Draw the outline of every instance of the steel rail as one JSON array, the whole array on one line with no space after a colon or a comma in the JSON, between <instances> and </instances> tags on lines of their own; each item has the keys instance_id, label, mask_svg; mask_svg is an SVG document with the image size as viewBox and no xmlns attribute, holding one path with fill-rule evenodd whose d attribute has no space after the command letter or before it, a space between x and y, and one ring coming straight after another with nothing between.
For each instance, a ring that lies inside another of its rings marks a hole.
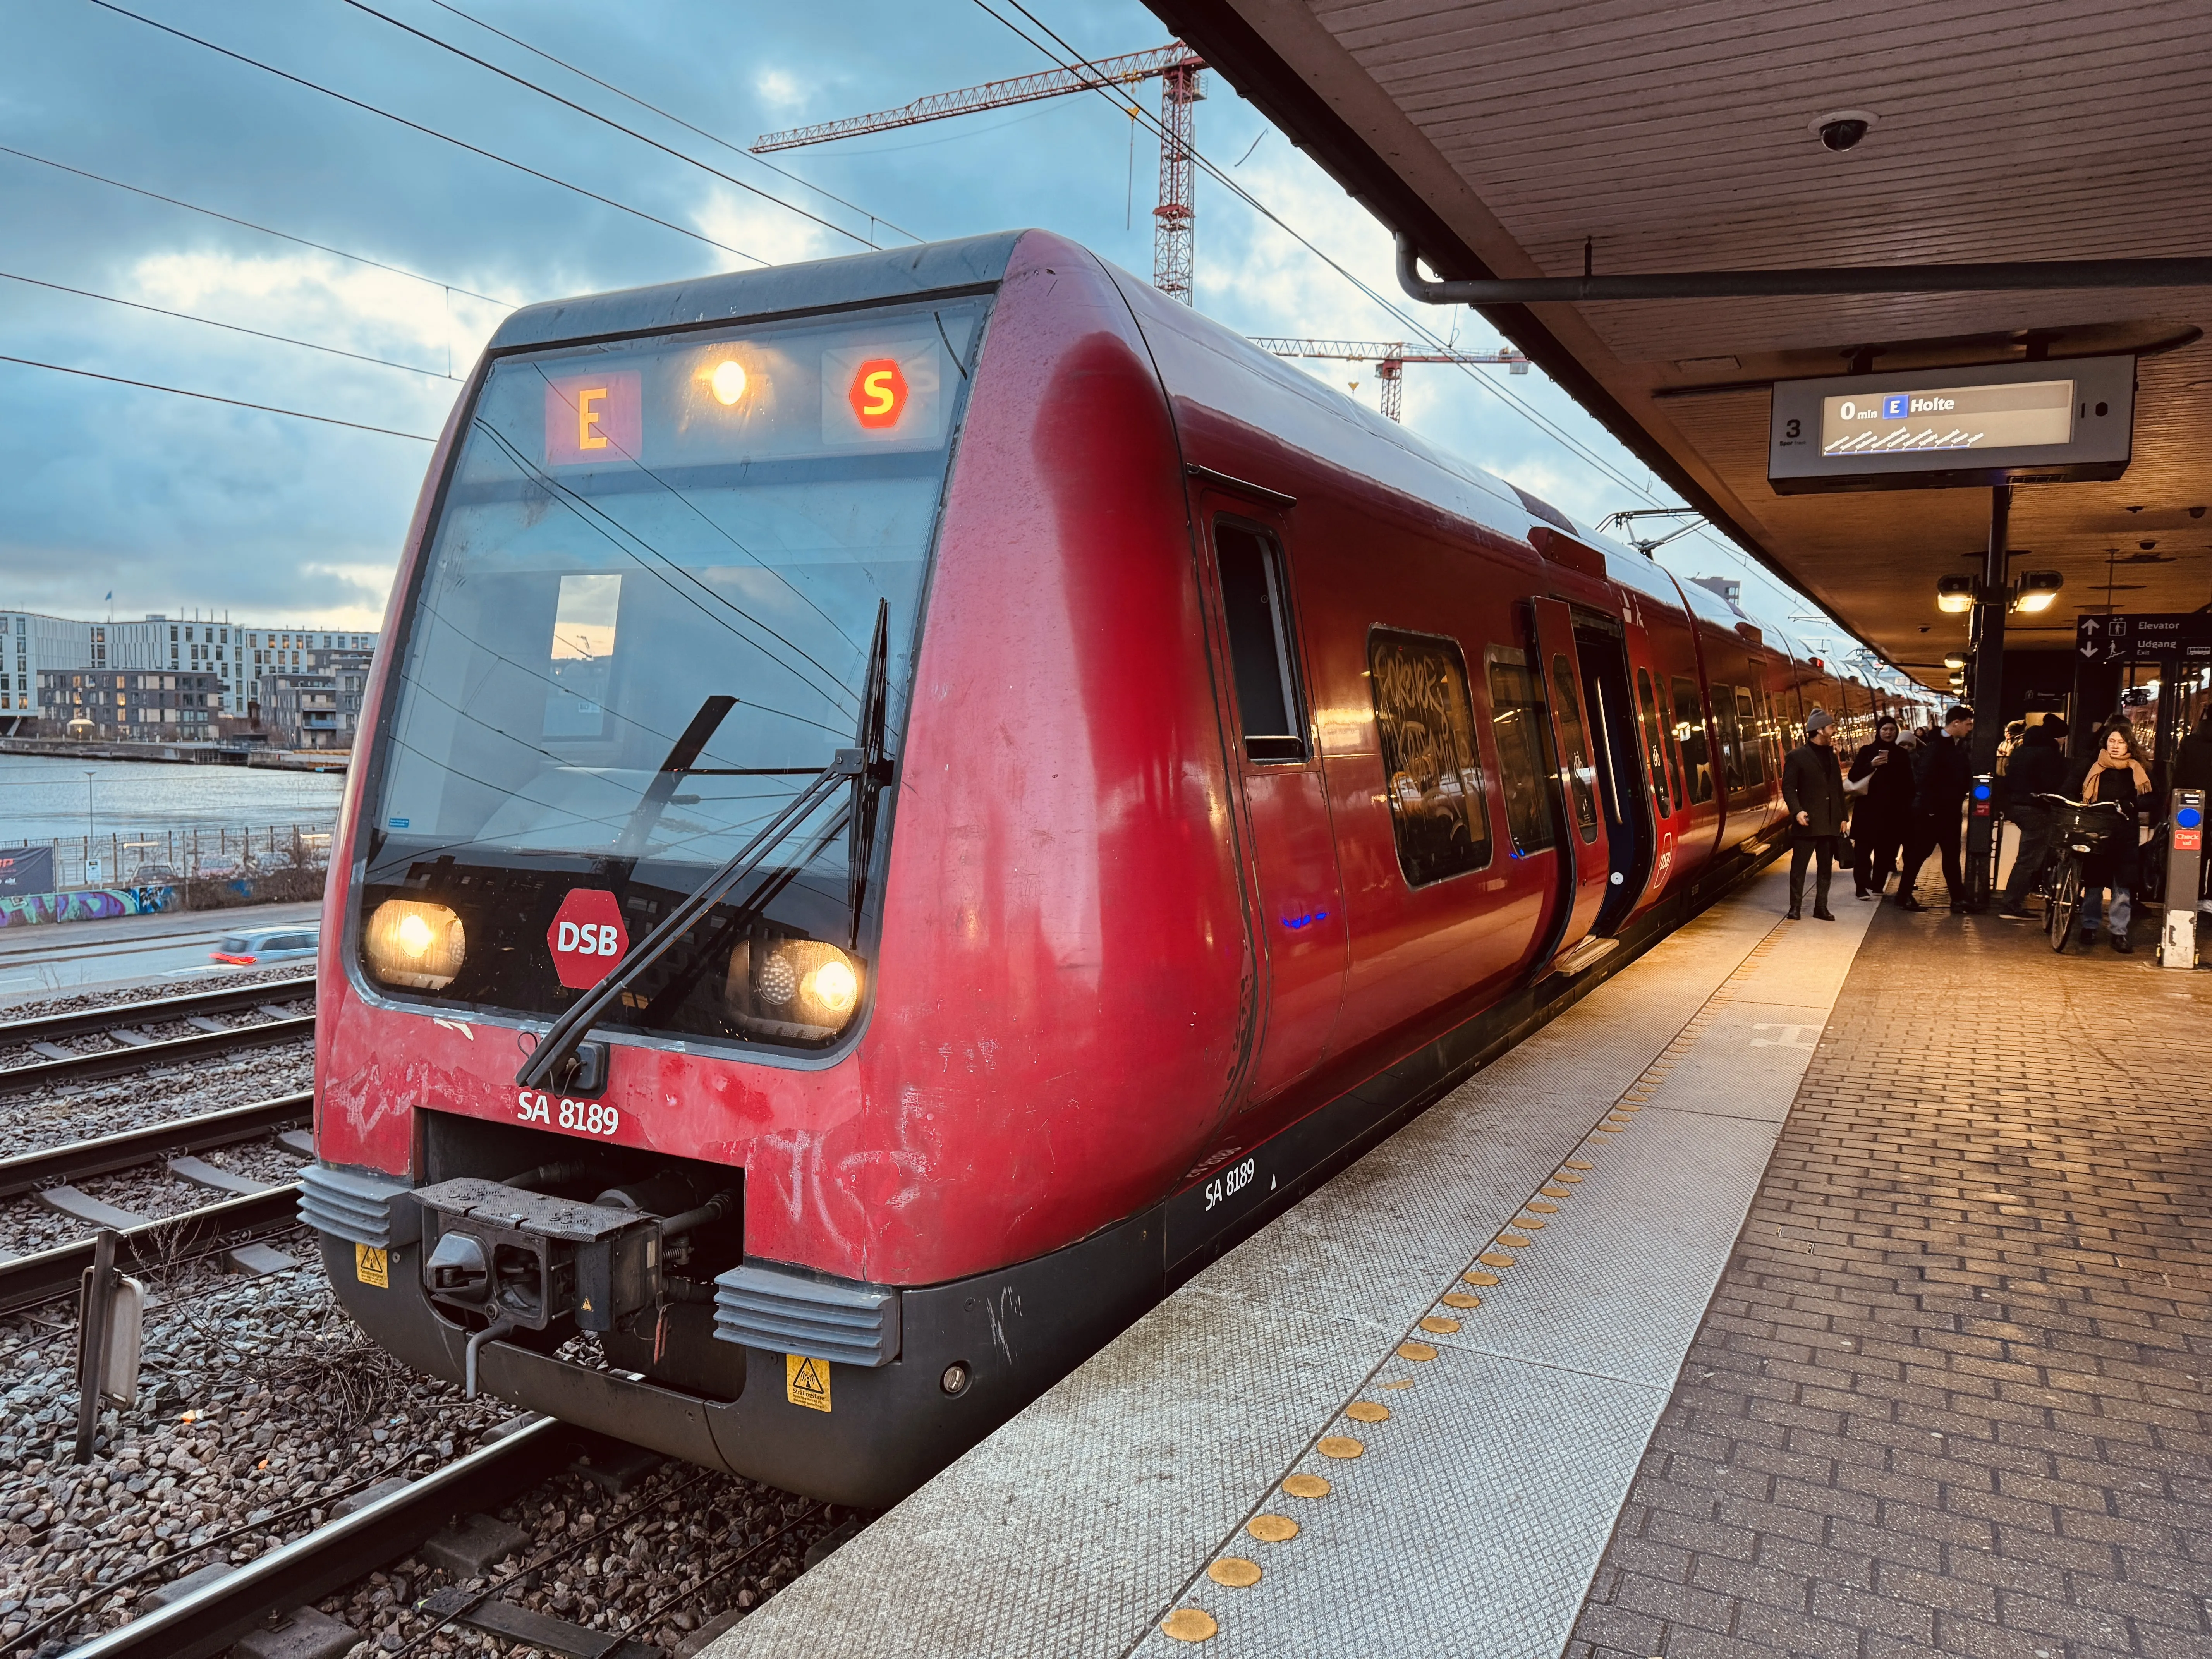
<instances>
[{"instance_id":1,"label":"steel rail","mask_svg":"<svg viewBox=\"0 0 2212 1659\"><path fill-rule=\"evenodd\" d=\"M0 1046L21 1045L117 1029L160 1024L312 997L316 985L313 973L296 977L134 1003L113 1005L0 1024Z\"/></svg>"},{"instance_id":2,"label":"steel rail","mask_svg":"<svg viewBox=\"0 0 2212 1659\"><path fill-rule=\"evenodd\" d=\"M196 1116L179 1119L46 1150L0 1159L0 1200L14 1197L58 1182L73 1182L154 1162L165 1154L191 1152L233 1143L301 1123L313 1114L313 1092L302 1091Z\"/></svg>"},{"instance_id":3,"label":"steel rail","mask_svg":"<svg viewBox=\"0 0 2212 1659\"><path fill-rule=\"evenodd\" d=\"M145 1070L171 1063L188 1063L235 1050L269 1046L313 1036L316 1018L310 1014L91 1054L0 1069L0 1092L11 1092L61 1081L85 1080Z\"/></svg>"},{"instance_id":4,"label":"steel rail","mask_svg":"<svg viewBox=\"0 0 2212 1659\"><path fill-rule=\"evenodd\" d=\"M459 1514L490 1510L558 1473L576 1455L583 1432L556 1419L545 1419L521 1428L337 1520L267 1553L206 1587L70 1650L65 1659L209 1659L264 1623L271 1612L297 1607L362 1577L382 1564L407 1554Z\"/></svg>"},{"instance_id":5,"label":"steel rail","mask_svg":"<svg viewBox=\"0 0 2212 1659\"><path fill-rule=\"evenodd\" d=\"M116 1265L118 1271L129 1272L199 1258L232 1244L297 1227L298 1183L286 1183L258 1194L222 1200L118 1231ZM88 1237L19 1258L0 1261L0 1314L8 1314L75 1295L84 1269L92 1264L95 1243Z\"/></svg>"}]
</instances>

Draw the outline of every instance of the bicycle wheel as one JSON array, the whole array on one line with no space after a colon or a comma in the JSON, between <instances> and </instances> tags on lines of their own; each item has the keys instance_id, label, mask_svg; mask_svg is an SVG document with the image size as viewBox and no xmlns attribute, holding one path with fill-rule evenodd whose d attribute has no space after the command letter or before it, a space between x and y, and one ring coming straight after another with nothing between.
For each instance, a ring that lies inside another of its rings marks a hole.
<instances>
[{"instance_id":1,"label":"bicycle wheel","mask_svg":"<svg viewBox=\"0 0 2212 1659\"><path fill-rule=\"evenodd\" d=\"M2083 879L2079 856L2069 853L2052 884L2049 906L2052 950L2062 954L2071 942L2083 897Z\"/></svg>"}]
</instances>

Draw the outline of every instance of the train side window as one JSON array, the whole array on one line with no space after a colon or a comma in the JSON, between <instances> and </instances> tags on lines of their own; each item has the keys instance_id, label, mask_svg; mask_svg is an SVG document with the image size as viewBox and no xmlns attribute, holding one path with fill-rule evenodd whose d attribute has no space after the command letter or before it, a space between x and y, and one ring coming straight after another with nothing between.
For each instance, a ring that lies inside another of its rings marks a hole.
<instances>
[{"instance_id":1,"label":"train side window","mask_svg":"<svg viewBox=\"0 0 2212 1659\"><path fill-rule=\"evenodd\" d=\"M1398 859L1407 884L1416 887L1487 866L1492 856L1490 825L1465 659L1458 643L1449 638L1376 628L1368 635L1370 682Z\"/></svg>"},{"instance_id":2,"label":"train side window","mask_svg":"<svg viewBox=\"0 0 2212 1659\"><path fill-rule=\"evenodd\" d=\"M1716 682L1711 687L1714 726L1719 750L1716 769L1717 780L1724 795L1735 795L1745 787L1741 752L1741 738L1734 685Z\"/></svg>"},{"instance_id":3,"label":"train side window","mask_svg":"<svg viewBox=\"0 0 2212 1659\"><path fill-rule=\"evenodd\" d=\"M1639 708L1647 763L1656 810L1660 817L1672 817L1673 809L1666 763L1666 752L1662 735L1667 725L1657 711L1650 672L1639 667L1637 674ZM1675 789L1679 792L1679 778L1675 780Z\"/></svg>"},{"instance_id":4,"label":"train side window","mask_svg":"<svg viewBox=\"0 0 2212 1659\"><path fill-rule=\"evenodd\" d=\"M1743 775L1746 787L1762 785L1767 781L1765 747L1765 725L1751 690L1740 687L1735 689L1735 702L1741 738L1739 744L1743 756Z\"/></svg>"},{"instance_id":5,"label":"train side window","mask_svg":"<svg viewBox=\"0 0 2212 1659\"><path fill-rule=\"evenodd\" d=\"M1551 660L1551 680L1559 732L1567 753L1562 757L1577 832L1585 843L1594 843L1597 835L1597 803L1595 791L1595 769L1583 723L1573 664L1565 653L1556 653Z\"/></svg>"},{"instance_id":6,"label":"train side window","mask_svg":"<svg viewBox=\"0 0 2212 1659\"><path fill-rule=\"evenodd\" d=\"M1498 752L1508 827L1517 856L1529 855L1553 847L1554 833L1549 797L1550 770L1545 760L1547 746L1540 727L1546 717L1540 685L1529 672L1524 653L1516 648L1491 647L1486 659L1491 701L1492 729Z\"/></svg>"},{"instance_id":7,"label":"train side window","mask_svg":"<svg viewBox=\"0 0 2212 1659\"><path fill-rule=\"evenodd\" d=\"M1701 804L1711 800L1715 793L1703 705L1695 680L1678 675L1672 679L1676 737L1681 750L1692 803Z\"/></svg>"},{"instance_id":8,"label":"train side window","mask_svg":"<svg viewBox=\"0 0 2212 1659\"><path fill-rule=\"evenodd\" d=\"M1232 521L1216 520L1214 535L1236 688L1239 721L1247 758L1253 762L1298 763L1308 757L1295 681L1287 592L1280 550L1270 537Z\"/></svg>"}]
</instances>

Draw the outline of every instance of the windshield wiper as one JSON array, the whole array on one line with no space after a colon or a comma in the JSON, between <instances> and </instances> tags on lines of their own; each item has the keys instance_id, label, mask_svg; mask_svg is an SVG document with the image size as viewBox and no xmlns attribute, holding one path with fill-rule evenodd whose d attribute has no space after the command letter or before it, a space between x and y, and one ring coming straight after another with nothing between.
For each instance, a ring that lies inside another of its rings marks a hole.
<instances>
[{"instance_id":1,"label":"windshield wiper","mask_svg":"<svg viewBox=\"0 0 2212 1659\"><path fill-rule=\"evenodd\" d=\"M638 802L614 848L614 857L633 868L682 778L690 774L695 762L738 699L732 696L719 694L708 696L667 754L653 780Z\"/></svg>"},{"instance_id":2,"label":"windshield wiper","mask_svg":"<svg viewBox=\"0 0 2212 1659\"><path fill-rule=\"evenodd\" d=\"M864 896L877 823L879 795L891 775L891 767L884 751L888 699L888 601L880 599L855 739L863 761L863 771L856 780L849 820L850 946L858 949Z\"/></svg>"},{"instance_id":3,"label":"windshield wiper","mask_svg":"<svg viewBox=\"0 0 2212 1659\"><path fill-rule=\"evenodd\" d=\"M518 1087L544 1088L570 1060L596 1020L700 920L744 879L841 787L851 786L854 797L848 812L854 831L851 848L855 930L867 843L872 842L876 802L891 769L883 751L888 665L888 602L880 600L855 747L839 749L830 765L811 775L812 780L740 849L648 932L619 965L551 1024L514 1078ZM689 758L694 758L728 710L709 697L676 746L647 799L691 768L678 758L696 732L701 735ZM867 821L866 836L860 833L863 813Z\"/></svg>"}]
</instances>

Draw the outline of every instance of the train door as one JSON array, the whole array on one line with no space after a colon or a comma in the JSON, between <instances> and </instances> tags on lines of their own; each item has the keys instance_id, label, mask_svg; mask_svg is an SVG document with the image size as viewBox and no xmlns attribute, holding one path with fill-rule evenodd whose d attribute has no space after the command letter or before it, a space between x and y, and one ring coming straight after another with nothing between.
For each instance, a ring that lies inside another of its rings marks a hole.
<instances>
[{"instance_id":1,"label":"train door","mask_svg":"<svg viewBox=\"0 0 2212 1659\"><path fill-rule=\"evenodd\" d=\"M1553 959L1577 946L1590 933L1613 884L1610 856L1600 801L1597 758L1584 713L1585 698L1571 612L1565 602L1538 598L1529 601L1534 677L1541 685L1560 784L1560 866L1563 892L1563 925L1553 944Z\"/></svg>"},{"instance_id":2,"label":"train door","mask_svg":"<svg viewBox=\"0 0 2212 1659\"><path fill-rule=\"evenodd\" d=\"M1646 790L1620 623L1596 613L1577 612L1574 634L1583 684L1585 716L1597 772L1596 790L1605 823L1608 888L1591 931L1601 934L1613 933L1631 915L1649 881L1654 854L1653 823Z\"/></svg>"},{"instance_id":3,"label":"train door","mask_svg":"<svg viewBox=\"0 0 2212 1659\"><path fill-rule=\"evenodd\" d=\"M1210 514L1220 608L1231 672L1237 770L1251 838L1252 880L1257 898L1263 980L1254 1063L1244 1099L1249 1109L1312 1072L1327 1052L1339 1010L1348 958L1346 923L1324 777L1311 730L1280 517L1240 502Z\"/></svg>"}]
</instances>

